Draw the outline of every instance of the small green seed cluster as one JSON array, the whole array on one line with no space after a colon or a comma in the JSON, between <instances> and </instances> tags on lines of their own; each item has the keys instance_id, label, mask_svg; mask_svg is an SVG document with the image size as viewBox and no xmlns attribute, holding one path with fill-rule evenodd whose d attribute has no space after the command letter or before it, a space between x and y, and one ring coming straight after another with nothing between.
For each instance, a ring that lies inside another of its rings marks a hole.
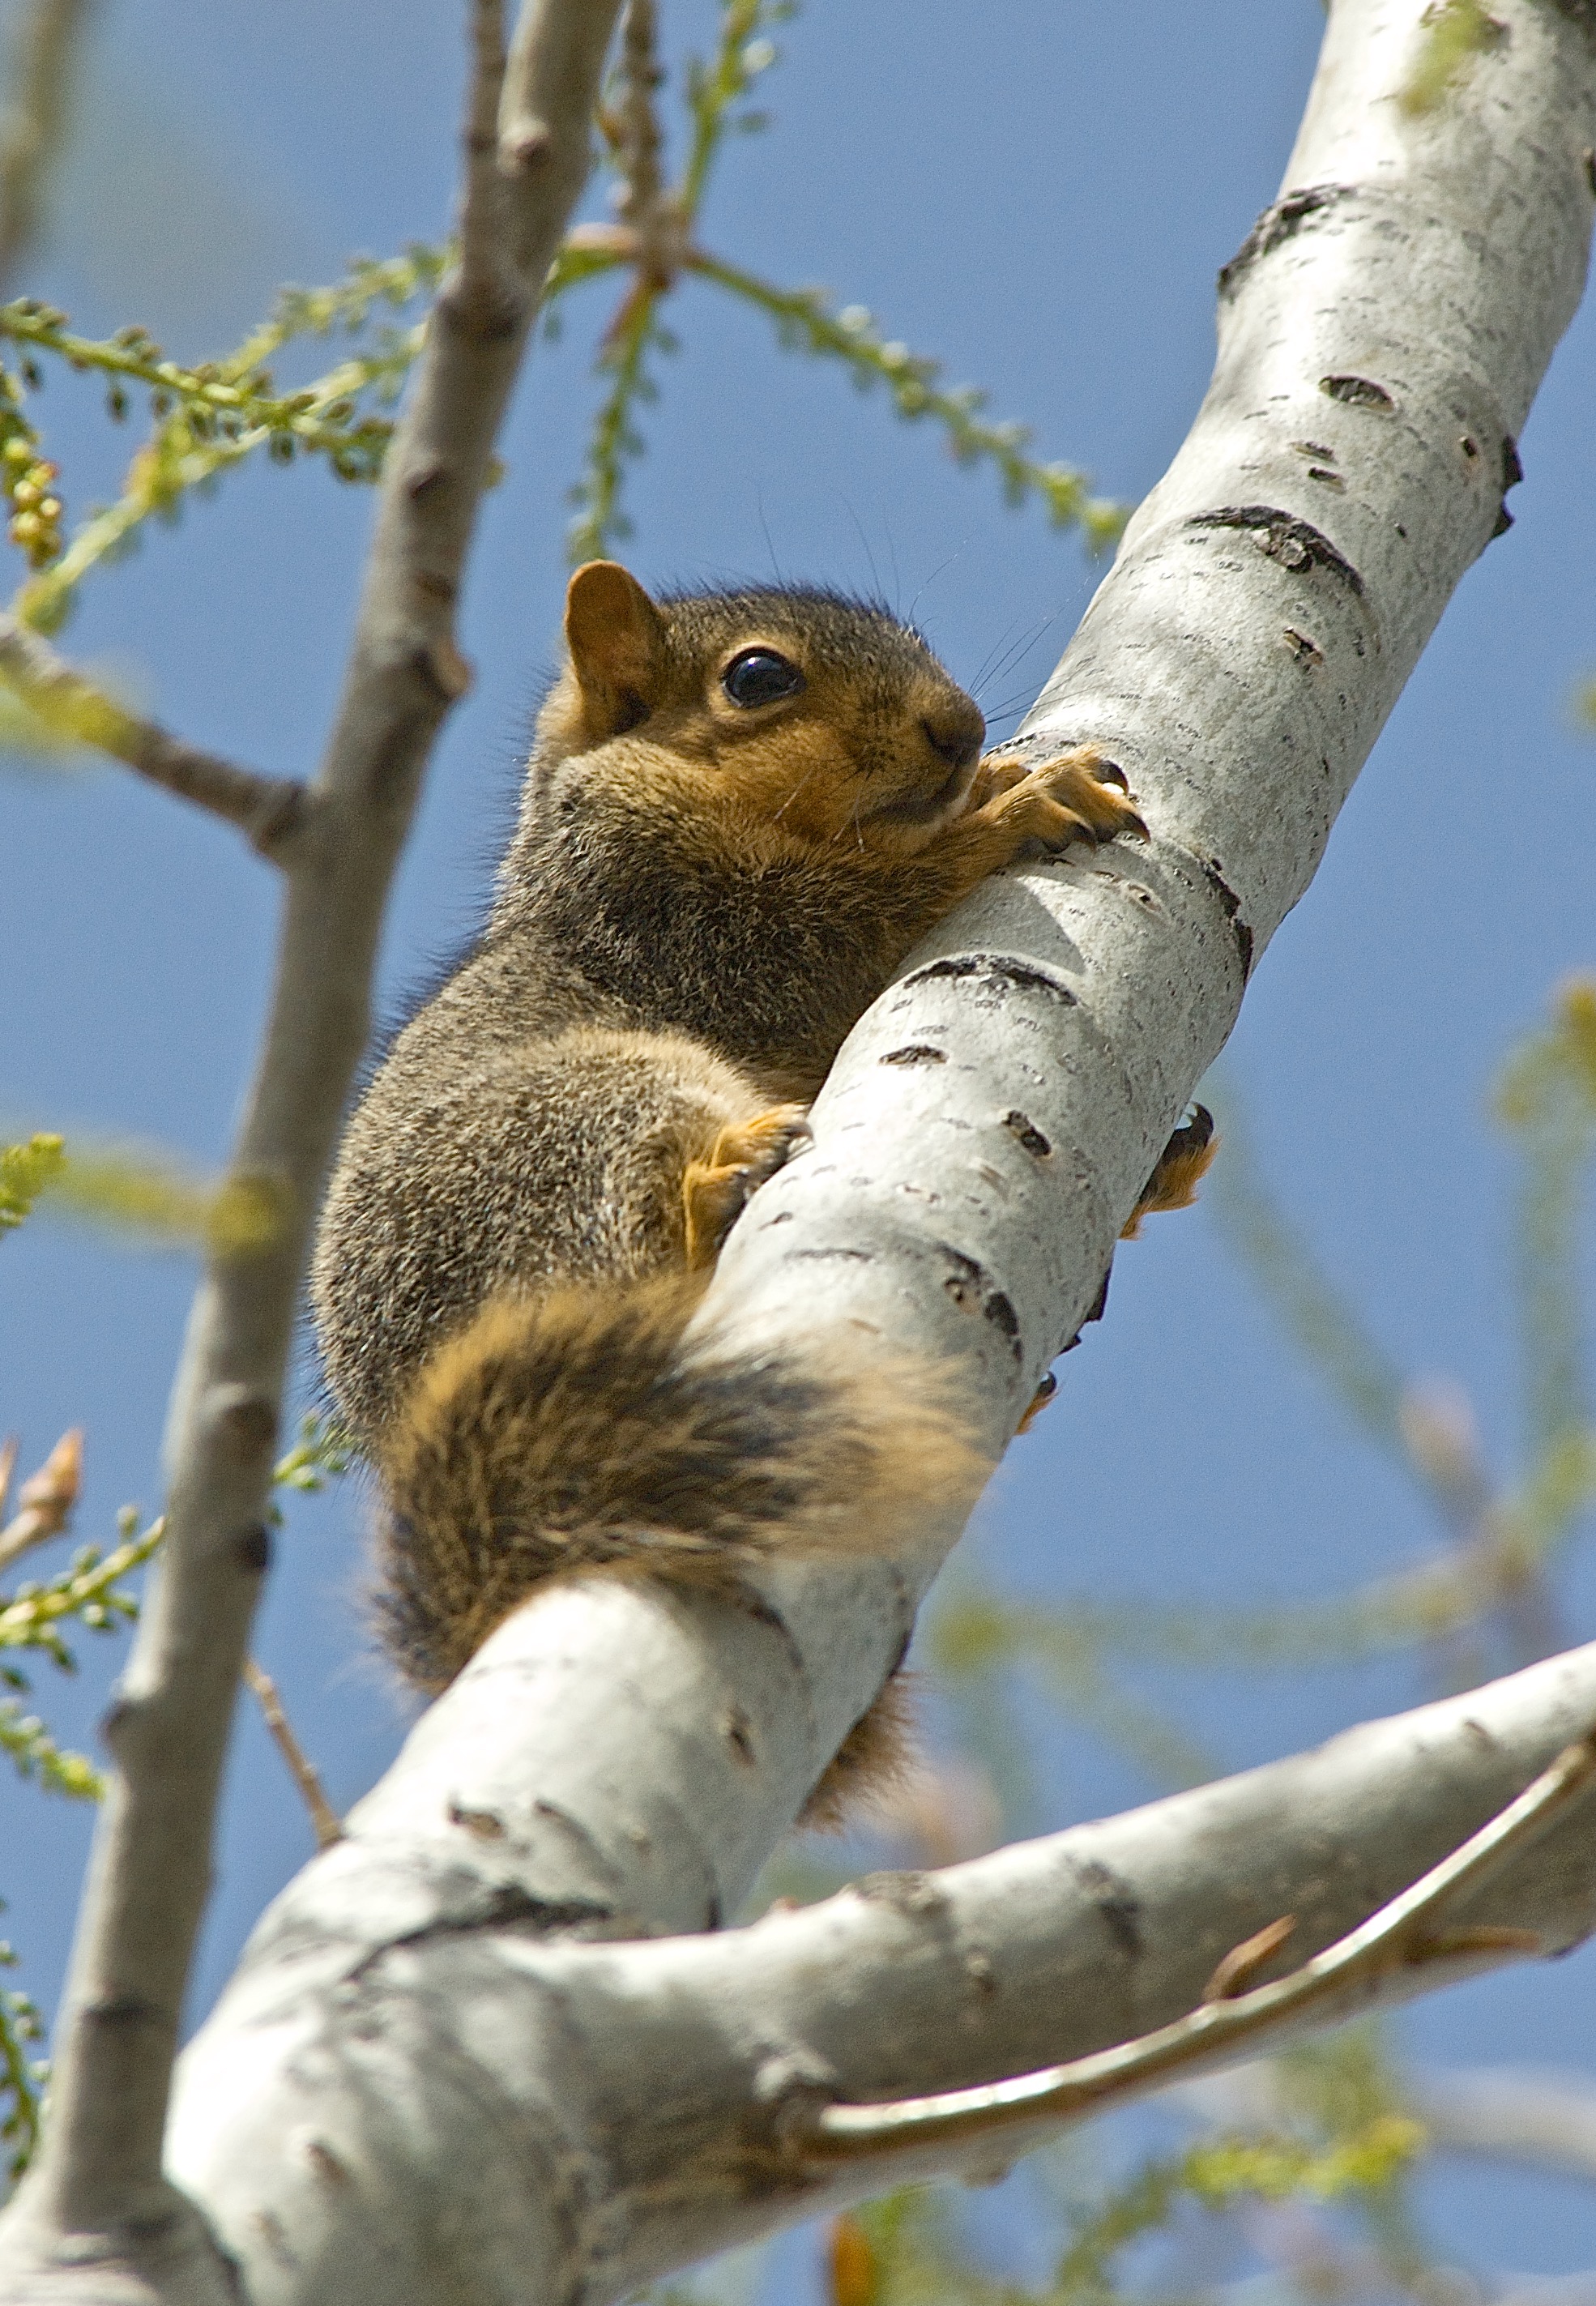
<instances>
[{"instance_id":1,"label":"small green seed cluster","mask_svg":"<svg viewBox=\"0 0 1596 2306\"><path fill-rule=\"evenodd\" d=\"M47 566L61 554L63 503L55 488L58 466L41 454L38 435L27 420L16 386L5 372L0 370L0 491L13 512L7 533L36 571Z\"/></svg>"}]
</instances>

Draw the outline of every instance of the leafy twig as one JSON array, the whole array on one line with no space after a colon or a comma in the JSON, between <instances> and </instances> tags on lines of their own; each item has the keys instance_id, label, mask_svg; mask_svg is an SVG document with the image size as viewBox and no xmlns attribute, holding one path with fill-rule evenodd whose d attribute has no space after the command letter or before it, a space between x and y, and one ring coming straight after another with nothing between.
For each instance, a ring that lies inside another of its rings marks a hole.
<instances>
[{"instance_id":1,"label":"leafy twig","mask_svg":"<svg viewBox=\"0 0 1596 2306\"><path fill-rule=\"evenodd\" d=\"M60 1136L43 1135L0 1151L0 1231L17 1223L41 1199L60 1210L160 1244L187 1243L226 1255L240 1255L269 1247L285 1221L280 1188L266 1174L236 1173L218 1182L193 1176L172 1157L140 1149L89 1146L67 1153Z\"/></svg>"},{"instance_id":2,"label":"leafy twig","mask_svg":"<svg viewBox=\"0 0 1596 2306\"><path fill-rule=\"evenodd\" d=\"M14 2182L26 2166L37 2144L47 2067L29 2055L30 2049L44 2038L43 2019L30 1997L20 1991L0 1987L0 2110L8 2097L12 2105L0 2120L0 2148L7 2151L7 2174ZM0 1939L0 1969L13 1968L18 1958L10 1945Z\"/></svg>"},{"instance_id":3,"label":"leafy twig","mask_svg":"<svg viewBox=\"0 0 1596 2306\"><path fill-rule=\"evenodd\" d=\"M283 291L274 314L230 354L194 368L172 361L143 329L131 325L106 341L81 337L58 309L25 298L0 308L0 332L23 347L23 379L35 380L41 354L108 379L108 407L114 418L126 415L130 384L148 389L157 429L132 459L119 500L86 520L53 567L39 571L17 597L15 614L38 631L54 630L69 610L76 585L97 563L124 550L150 516L174 517L185 494L263 448L285 462L302 450L325 455L338 478L373 481L380 468L393 425L359 405L368 393L381 406L396 399L420 347L422 330L384 330L373 350L352 356L311 384L289 394L278 394L264 363L298 336L364 328L379 302L397 307L437 286L448 252L417 246L387 261L356 260L346 281L321 289ZM26 539L36 559L55 558L38 540Z\"/></svg>"},{"instance_id":4,"label":"leafy twig","mask_svg":"<svg viewBox=\"0 0 1596 2306\"><path fill-rule=\"evenodd\" d=\"M59 1747L38 1716L24 1714L17 1699L0 1700L0 1752L10 1755L23 1778L35 1781L43 1789L77 1799L98 1800L104 1791L105 1780L85 1755Z\"/></svg>"},{"instance_id":5,"label":"leafy twig","mask_svg":"<svg viewBox=\"0 0 1596 2306\"><path fill-rule=\"evenodd\" d=\"M651 342L659 342L655 319L658 292L646 290L633 295L621 335L604 357L614 380L595 416L582 478L568 493L577 513L567 534L573 563L601 557L613 543L631 534L631 524L619 508L625 465L641 454L643 444L632 420L636 405L656 397L644 363Z\"/></svg>"},{"instance_id":6,"label":"leafy twig","mask_svg":"<svg viewBox=\"0 0 1596 2306\"><path fill-rule=\"evenodd\" d=\"M0 1238L23 1223L41 1192L60 1173L65 1159L62 1137L53 1133L37 1132L26 1142L0 1147Z\"/></svg>"},{"instance_id":7,"label":"leafy twig","mask_svg":"<svg viewBox=\"0 0 1596 2306\"><path fill-rule=\"evenodd\" d=\"M0 1649L36 1649L44 1651L56 1665L70 1670L75 1663L59 1631L64 1623L73 1618L93 1632L107 1631L138 1616L138 1601L117 1582L150 1558L163 1541L166 1519L157 1518L140 1533L138 1509L129 1507L117 1516L124 1541L104 1555L94 1546L80 1550L65 1572L42 1584L24 1584L9 1601L0 1601Z\"/></svg>"},{"instance_id":8,"label":"leafy twig","mask_svg":"<svg viewBox=\"0 0 1596 2306\"><path fill-rule=\"evenodd\" d=\"M312 1413L302 1419L299 1439L278 1460L273 1472L273 1486L304 1494L319 1494L329 1482L346 1473L355 1456L353 1441L336 1418Z\"/></svg>"},{"instance_id":9,"label":"leafy twig","mask_svg":"<svg viewBox=\"0 0 1596 2306\"><path fill-rule=\"evenodd\" d=\"M986 395L975 387L943 387L940 364L883 337L868 310L857 304L836 311L824 290L785 290L696 248L684 258L684 267L756 306L775 323L781 341L845 365L861 389L884 383L898 415L909 422L930 420L942 426L956 462L990 462L1000 474L1006 503L1018 507L1032 494L1041 499L1054 526L1080 525L1092 550L1103 550L1118 539L1130 508L1090 495L1085 474L1063 463L1043 464L1028 454L1032 431L1021 423L985 420Z\"/></svg>"}]
</instances>

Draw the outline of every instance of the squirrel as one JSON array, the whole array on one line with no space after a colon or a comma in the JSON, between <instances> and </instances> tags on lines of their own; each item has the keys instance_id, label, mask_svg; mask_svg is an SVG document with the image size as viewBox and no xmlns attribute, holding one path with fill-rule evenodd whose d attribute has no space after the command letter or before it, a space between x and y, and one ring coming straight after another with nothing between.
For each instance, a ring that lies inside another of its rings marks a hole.
<instances>
[{"instance_id":1,"label":"squirrel","mask_svg":"<svg viewBox=\"0 0 1596 2306\"><path fill-rule=\"evenodd\" d=\"M568 582L565 661L537 720L518 819L479 945L399 1035L351 1117L335 1166L312 1265L312 1298L329 1389L381 1488L380 1625L403 1673L427 1694L441 1691L494 1627L542 1580L597 1565L679 1582L726 1581L762 1555L892 1545L926 1495L980 1481L966 1440L934 1389L841 1362L834 1337L810 1358L800 1340L751 1362L687 1330L726 1234L749 1198L806 1139L805 1114L846 1034L918 939L982 879L1035 843L1053 853L1146 832L1119 772L1090 747L1041 762L983 751L984 716L917 635L883 607L822 589L730 590L653 598L618 563L592 561ZM809 1822L831 1822L901 1765L901 1704L891 1681L810 1799ZM1208 1149L1180 1131L1137 1209L1186 1206Z\"/></svg>"}]
</instances>

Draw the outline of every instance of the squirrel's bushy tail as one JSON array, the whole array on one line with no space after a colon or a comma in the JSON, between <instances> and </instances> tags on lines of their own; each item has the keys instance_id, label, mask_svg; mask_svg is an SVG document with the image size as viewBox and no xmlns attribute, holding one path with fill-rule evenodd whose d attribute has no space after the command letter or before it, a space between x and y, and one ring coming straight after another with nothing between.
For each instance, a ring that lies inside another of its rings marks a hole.
<instances>
[{"instance_id":1,"label":"squirrel's bushy tail","mask_svg":"<svg viewBox=\"0 0 1596 2306\"><path fill-rule=\"evenodd\" d=\"M493 1300L433 1355L376 1452L386 1495L379 1622L402 1670L428 1692L443 1688L499 1622L539 1584L565 1571L609 1565L683 1583L723 1582L759 1559L781 1553L886 1552L903 1541L919 1511L959 1493L972 1499L987 1469L925 1371L848 1363L832 1331L811 1360L798 1343L751 1358L684 1334L704 1289L701 1278L675 1277Z\"/></svg>"}]
</instances>

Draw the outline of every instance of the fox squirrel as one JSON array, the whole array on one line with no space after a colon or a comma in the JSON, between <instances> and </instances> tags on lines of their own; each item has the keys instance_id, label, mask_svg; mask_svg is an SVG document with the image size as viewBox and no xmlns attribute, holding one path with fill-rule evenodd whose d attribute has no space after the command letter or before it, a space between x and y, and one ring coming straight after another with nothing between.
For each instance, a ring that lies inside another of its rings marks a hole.
<instances>
[{"instance_id":1,"label":"fox squirrel","mask_svg":"<svg viewBox=\"0 0 1596 2306\"><path fill-rule=\"evenodd\" d=\"M984 717L916 634L879 606L799 587L652 598L623 568L598 560L569 580L566 662L538 718L519 818L477 950L400 1034L353 1115L336 1166L313 1264L312 1295L328 1383L383 1489L381 1625L405 1675L437 1693L533 1585L567 1569L616 1564L670 1580L722 1579L772 1551L892 1546L926 1496L980 1479L960 1433L929 1388L841 1365L834 1338L811 1358L800 1340L750 1363L685 1332L726 1234L747 1200L805 1139L804 1114L844 1037L916 941L984 877L1035 842L1052 851L1145 831L1115 770L1089 747L1033 766L999 753L981 758ZM897 1712L889 1685L810 1804L822 1819L891 1771ZM1208 1155L1180 1132L1140 1206L1184 1206Z\"/></svg>"}]
</instances>

